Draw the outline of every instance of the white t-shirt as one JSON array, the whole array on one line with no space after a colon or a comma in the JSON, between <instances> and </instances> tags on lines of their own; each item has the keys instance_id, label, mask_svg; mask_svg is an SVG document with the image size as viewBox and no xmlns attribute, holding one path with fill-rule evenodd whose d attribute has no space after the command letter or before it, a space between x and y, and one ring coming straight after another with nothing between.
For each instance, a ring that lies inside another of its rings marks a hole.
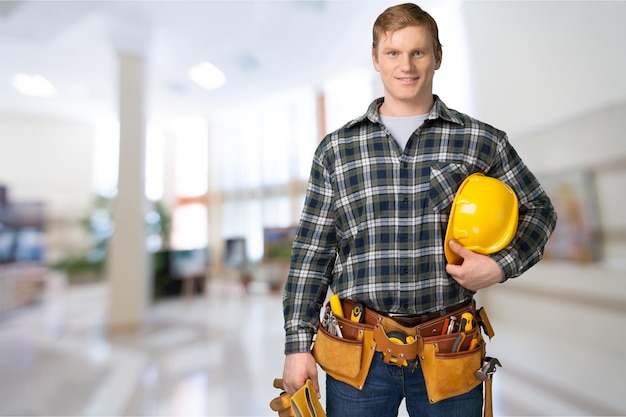
<instances>
[{"instance_id":1,"label":"white t-shirt","mask_svg":"<svg viewBox=\"0 0 626 417\"><path fill-rule=\"evenodd\" d=\"M405 148L411 135L421 126L428 116L428 113L422 115L402 117L396 117L380 115L381 121L392 136L403 150Z\"/></svg>"}]
</instances>

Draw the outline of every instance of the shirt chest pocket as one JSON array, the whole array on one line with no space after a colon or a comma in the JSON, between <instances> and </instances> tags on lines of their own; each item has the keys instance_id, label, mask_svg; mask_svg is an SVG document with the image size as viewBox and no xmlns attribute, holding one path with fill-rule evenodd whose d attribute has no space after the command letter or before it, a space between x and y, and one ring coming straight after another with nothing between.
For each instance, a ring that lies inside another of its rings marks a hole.
<instances>
[{"instance_id":1,"label":"shirt chest pocket","mask_svg":"<svg viewBox=\"0 0 626 417\"><path fill-rule=\"evenodd\" d=\"M449 213L452 204L457 190L464 179L470 174L470 170L468 166L461 164L452 164L438 163L431 166L430 174L429 197L429 206L435 213Z\"/></svg>"}]
</instances>

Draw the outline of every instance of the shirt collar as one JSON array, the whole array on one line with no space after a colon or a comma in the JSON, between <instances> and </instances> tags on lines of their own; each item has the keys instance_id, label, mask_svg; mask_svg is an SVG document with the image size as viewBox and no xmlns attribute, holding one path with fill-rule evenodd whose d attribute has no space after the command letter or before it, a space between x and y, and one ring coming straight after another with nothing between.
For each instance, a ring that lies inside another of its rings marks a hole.
<instances>
[{"instance_id":1,"label":"shirt collar","mask_svg":"<svg viewBox=\"0 0 626 417\"><path fill-rule=\"evenodd\" d=\"M463 125L462 121L457 114L449 109L437 95L433 95L434 100L434 104L426 120L433 120L440 118L456 124ZM373 123L381 123L379 109L385 99L382 97L373 101L368 108L367 112L363 115L349 122L347 126L351 127L367 119Z\"/></svg>"}]
</instances>

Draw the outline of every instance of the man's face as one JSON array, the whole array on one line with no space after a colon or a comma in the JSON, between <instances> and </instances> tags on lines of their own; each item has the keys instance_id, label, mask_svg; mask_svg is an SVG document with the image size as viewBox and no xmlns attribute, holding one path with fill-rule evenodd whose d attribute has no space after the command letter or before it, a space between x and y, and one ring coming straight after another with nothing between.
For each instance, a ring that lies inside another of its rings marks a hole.
<instances>
[{"instance_id":1,"label":"man's face","mask_svg":"<svg viewBox=\"0 0 626 417\"><path fill-rule=\"evenodd\" d=\"M383 106L386 114L400 116L420 114L414 111L427 113L432 105L432 94L434 71L440 67L442 57L435 54L432 36L424 26L410 26L393 32L386 32L380 37L377 48L373 50L372 56L375 69L380 73L385 92L385 102Z\"/></svg>"}]
</instances>

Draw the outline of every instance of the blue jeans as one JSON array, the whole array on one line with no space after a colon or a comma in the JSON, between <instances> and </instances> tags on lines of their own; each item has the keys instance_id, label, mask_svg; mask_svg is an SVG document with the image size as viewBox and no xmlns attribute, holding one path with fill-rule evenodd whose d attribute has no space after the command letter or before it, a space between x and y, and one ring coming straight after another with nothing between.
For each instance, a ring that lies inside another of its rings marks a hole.
<instances>
[{"instance_id":1,"label":"blue jeans","mask_svg":"<svg viewBox=\"0 0 626 417\"><path fill-rule=\"evenodd\" d=\"M388 365L384 363L382 353L376 352L363 390L358 390L327 375L326 388L326 409L327 417L397 417L402 398L406 398L406 406L410 417L482 417L483 394L482 384L467 393L432 404L428 401L422 370L419 366L414 370L410 368L400 368L394 365Z\"/></svg>"}]
</instances>

